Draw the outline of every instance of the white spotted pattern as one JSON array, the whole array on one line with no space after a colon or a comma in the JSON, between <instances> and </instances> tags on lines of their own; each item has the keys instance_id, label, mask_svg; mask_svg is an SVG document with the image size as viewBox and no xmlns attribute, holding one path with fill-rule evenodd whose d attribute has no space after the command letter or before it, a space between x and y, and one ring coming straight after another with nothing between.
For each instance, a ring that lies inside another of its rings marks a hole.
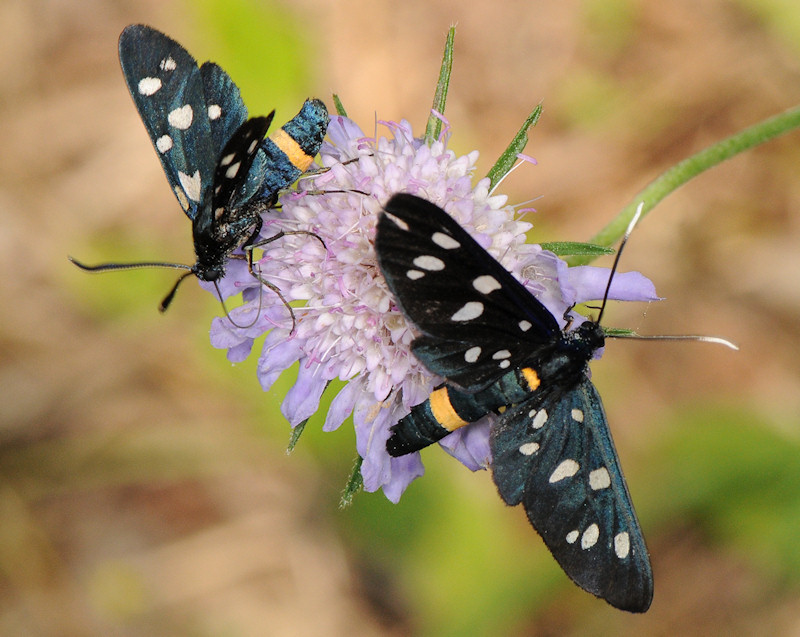
<instances>
[{"instance_id":1,"label":"white spotted pattern","mask_svg":"<svg viewBox=\"0 0 800 637\"><path fill-rule=\"evenodd\" d=\"M163 70L168 71L172 71L176 69L177 65L174 59L170 56L160 61L159 67Z\"/></svg>"},{"instance_id":2,"label":"white spotted pattern","mask_svg":"<svg viewBox=\"0 0 800 637\"><path fill-rule=\"evenodd\" d=\"M511 352L508 350L499 350L492 355L493 360L499 360L508 358L511 356Z\"/></svg>"},{"instance_id":3,"label":"white spotted pattern","mask_svg":"<svg viewBox=\"0 0 800 637\"><path fill-rule=\"evenodd\" d=\"M499 363L499 367L502 369L507 369L509 366L510 368L510 361L507 360L503 360Z\"/></svg>"},{"instance_id":4,"label":"white spotted pattern","mask_svg":"<svg viewBox=\"0 0 800 637\"><path fill-rule=\"evenodd\" d=\"M625 559L629 555L630 549L630 542L629 533L622 531L614 537L614 547L615 553L619 559Z\"/></svg>"},{"instance_id":5,"label":"white spotted pattern","mask_svg":"<svg viewBox=\"0 0 800 637\"><path fill-rule=\"evenodd\" d=\"M449 250L459 248L461 244L456 240L450 236L446 234L439 232L435 232L431 237L432 241L439 246L445 249Z\"/></svg>"},{"instance_id":6,"label":"white spotted pattern","mask_svg":"<svg viewBox=\"0 0 800 637\"><path fill-rule=\"evenodd\" d=\"M191 176L179 171L178 175L183 191L189 199L196 202L200 202L201 189L202 187L200 174L198 170Z\"/></svg>"},{"instance_id":7,"label":"white spotted pattern","mask_svg":"<svg viewBox=\"0 0 800 637\"><path fill-rule=\"evenodd\" d=\"M397 226L404 231L408 231L409 227L407 223L403 220L392 214L387 212L384 212L387 218L388 218Z\"/></svg>"},{"instance_id":8,"label":"white spotted pattern","mask_svg":"<svg viewBox=\"0 0 800 637\"><path fill-rule=\"evenodd\" d=\"M180 186L174 186L174 191L181 207L185 211L189 211L189 203L187 198Z\"/></svg>"},{"instance_id":9,"label":"white spotted pattern","mask_svg":"<svg viewBox=\"0 0 800 637\"><path fill-rule=\"evenodd\" d=\"M601 490L609 487L611 483L610 475L608 471L605 467L601 467L601 468L594 470L589 473L589 481L590 487L594 490Z\"/></svg>"},{"instance_id":10,"label":"white spotted pattern","mask_svg":"<svg viewBox=\"0 0 800 637\"><path fill-rule=\"evenodd\" d=\"M501 288L500 284L492 275L483 275L476 278L473 282L473 286L475 289L483 294L488 295L493 291Z\"/></svg>"},{"instance_id":11,"label":"white spotted pattern","mask_svg":"<svg viewBox=\"0 0 800 637\"><path fill-rule=\"evenodd\" d=\"M542 428L548 419L547 411L543 409L535 413L532 424L534 429L538 429ZM531 415L529 412L529 416Z\"/></svg>"},{"instance_id":12,"label":"white spotted pattern","mask_svg":"<svg viewBox=\"0 0 800 637\"><path fill-rule=\"evenodd\" d=\"M571 413L571 417L577 422L583 423L584 419L584 414L582 410L578 409L572 409Z\"/></svg>"},{"instance_id":13,"label":"white spotted pattern","mask_svg":"<svg viewBox=\"0 0 800 637\"><path fill-rule=\"evenodd\" d=\"M173 146L173 142L172 138L168 135L163 135L156 140L156 146L159 152L163 154L170 150Z\"/></svg>"},{"instance_id":14,"label":"white spotted pattern","mask_svg":"<svg viewBox=\"0 0 800 637\"><path fill-rule=\"evenodd\" d=\"M484 310L483 304L475 301L467 302L467 303L454 314L452 315L451 320L454 321L468 321L473 320L481 316Z\"/></svg>"},{"instance_id":15,"label":"white spotted pattern","mask_svg":"<svg viewBox=\"0 0 800 637\"><path fill-rule=\"evenodd\" d=\"M440 271L444 269L445 265L443 261L435 256L427 255L422 255L417 257L413 261L414 265L424 270L433 271Z\"/></svg>"},{"instance_id":16,"label":"white spotted pattern","mask_svg":"<svg viewBox=\"0 0 800 637\"><path fill-rule=\"evenodd\" d=\"M597 524L593 522L583 533L581 539L581 548L585 550L590 548L596 544L599 538L599 528Z\"/></svg>"},{"instance_id":17,"label":"white spotted pattern","mask_svg":"<svg viewBox=\"0 0 800 637\"><path fill-rule=\"evenodd\" d=\"M481 347L475 346L466 351L464 355L465 362L473 363L477 361L481 353Z\"/></svg>"},{"instance_id":18,"label":"white spotted pattern","mask_svg":"<svg viewBox=\"0 0 800 637\"><path fill-rule=\"evenodd\" d=\"M577 473L580 467L576 461L572 459L568 459L561 462L552 473L549 479L549 483L554 483L573 476Z\"/></svg>"},{"instance_id":19,"label":"white spotted pattern","mask_svg":"<svg viewBox=\"0 0 800 637\"><path fill-rule=\"evenodd\" d=\"M417 270L410 270L406 272L406 276L411 280L417 280L425 276L425 273L421 271Z\"/></svg>"},{"instance_id":20,"label":"white spotted pattern","mask_svg":"<svg viewBox=\"0 0 800 637\"><path fill-rule=\"evenodd\" d=\"M526 332L532 327L532 325L529 321L525 320L523 320L518 323L518 325L521 331Z\"/></svg>"},{"instance_id":21,"label":"white spotted pattern","mask_svg":"<svg viewBox=\"0 0 800 637\"><path fill-rule=\"evenodd\" d=\"M233 179L237 174L241 165L241 162L236 162L227 168L225 175L227 179Z\"/></svg>"},{"instance_id":22,"label":"white spotted pattern","mask_svg":"<svg viewBox=\"0 0 800 637\"><path fill-rule=\"evenodd\" d=\"M161 79L154 77L145 77L138 82L138 92L144 96L152 96L162 88L162 84Z\"/></svg>"},{"instance_id":23,"label":"white spotted pattern","mask_svg":"<svg viewBox=\"0 0 800 637\"><path fill-rule=\"evenodd\" d=\"M573 530L568 533L565 538L568 544L572 544L576 542L580 534L581 533L577 530Z\"/></svg>"},{"instance_id":24,"label":"white spotted pattern","mask_svg":"<svg viewBox=\"0 0 800 637\"><path fill-rule=\"evenodd\" d=\"M519 452L526 456L529 456L535 453L539 450L540 446L537 442L529 442L524 444L519 447Z\"/></svg>"},{"instance_id":25,"label":"white spotted pattern","mask_svg":"<svg viewBox=\"0 0 800 637\"><path fill-rule=\"evenodd\" d=\"M182 107L176 108L168 114L167 118L170 125L180 130L186 130L191 126L193 119L193 111L191 105L187 104Z\"/></svg>"},{"instance_id":26,"label":"white spotted pattern","mask_svg":"<svg viewBox=\"0 0 800 637\"><path fill-rule=\"evenodd\" d=\"M220 159L219 164L221 166L226 166L231 163L235 156L235 153L231 153L227 155L226 155Z\"/></svg>"},{"instance_id":27,"label":"white spotted pattern","mask_svg":"<svg viewBox=\"0 0 800 637\"><path fill-rule=\"evenodd\" d=\"M208 105L208 116L209 120L215 120L219 118L222 114L222 110L220 106L216 104Z\"/></svg>"}]
</instances>

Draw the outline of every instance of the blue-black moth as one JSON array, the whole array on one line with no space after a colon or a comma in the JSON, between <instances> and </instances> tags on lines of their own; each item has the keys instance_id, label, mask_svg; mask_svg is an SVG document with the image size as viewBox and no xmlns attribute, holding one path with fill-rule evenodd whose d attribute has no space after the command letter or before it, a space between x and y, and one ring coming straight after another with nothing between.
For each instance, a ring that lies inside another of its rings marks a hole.
<instances>
[{"instance_id":1,"label":"blue-black moth","mask_svg":"<svg viewBox=\"0 0 800 637\"><path fill-rule=\"evenodd\" d=\"M600 397L588 376L588 362L605 341L600 324L588 320L571 331L562 331L553 315L441 208L414 195L394 194L379 219L375 243L379 266L403 313L422 333L412 344L412 352L431 371L446 381L394 427L386 448L392 457L411 453L492 412L499 414L490 429L493 479L502 498L509 505L523 504L528 518L564 571L576 584L618 608L634 612L646 612L652 601L653 581L649 556L611 437Z\"/></svg>"},{"instance_id":2,"label":"blue-black moth","mask_svg":"<svg viewBox=\"0 0 800 637\"><path fill-rule=\"evenodd\" d=\"M169 305L180 282L191 274L202 280L214 282L224 275L226 261L237 248L251 246L257 240L262 224L261 214L275 204L280 190L287 188L310 166L321 145L329 120L327 109L320 100L307 99L298 114L269 138L264 138L274 114L249 119L239 89L224 70L214 63L206 62L201 65L179 44L161 32L144 25L130 25L123 30L119 40L119 56L124 78L159 158L168 181L183 211L191 219L196 260L193 266L166 262L112 263L89 266L72 259L82 269L96 271L145 267L168 267L187 270L178 280L161 304L162 312ZM276 287L254 274L280 295Z\"/></svg>"}]
</instances>

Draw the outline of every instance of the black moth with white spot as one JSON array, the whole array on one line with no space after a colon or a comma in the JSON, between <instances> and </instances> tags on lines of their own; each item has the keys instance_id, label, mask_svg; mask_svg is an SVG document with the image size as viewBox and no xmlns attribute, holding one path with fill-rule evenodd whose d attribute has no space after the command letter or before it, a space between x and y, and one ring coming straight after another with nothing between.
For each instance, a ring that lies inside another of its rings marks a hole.
<instances>
[{"instance_id":1,"label":"black moth with white spot","mask_svg":"<svg viewBox=\"0 0 800 637\"><path fill-rule=\"evenodd\" d=\"M277 133L297 157L289 157L280 145L265 137L274 114L249 119L238 87L221 67L208 61L200 65L180 44L157 30L145 25L130 25L123 30L119 40L119 57L126 83L156 151L172 190L185 214L191 219L196 260L193 266L166 262L112 263L90 266L71 260L84 270L100 271L150 267L166 267L186 270L160 305L162 311L169 305L178 286L187 276L194 275L203 281L216 282L224 275L226 261L237 248L252 246L258 237L262 224L261 214L274 205L280 190L291 185L308 166L321 145L329 120L326 106L319 100L307 99L300 112ZM280 296L280 290L254 272L250 261L250 273ZM283 235L279 233L266 242ZM298 159L302 167L293 164Z\"/></svg>"},{"instance_id":2,"label":"black moth with white spot","mask_svg":"<svg viewBox=\"0 0 800 637\"><path fill-rule=\"evenodd\" d=\"M653 582L648 553L621 470L599 395L588 377L588 361L605 340L601 327L590 320L571 331L563 331L548 310L441 208L421 198L398 193L388 201L378 223L375 245L380 267L402 311L423 333L412 343L412 351L430 371L444 378L447 383L396 425L386 448L395 456L413 452L492 412L502 412L492 424L490 437L493 477L501 497L510 505L523 504L529 519L567 575L579 586L618 608L634 612L646 612L652 600Z\"/></svg>"}]
</instances>

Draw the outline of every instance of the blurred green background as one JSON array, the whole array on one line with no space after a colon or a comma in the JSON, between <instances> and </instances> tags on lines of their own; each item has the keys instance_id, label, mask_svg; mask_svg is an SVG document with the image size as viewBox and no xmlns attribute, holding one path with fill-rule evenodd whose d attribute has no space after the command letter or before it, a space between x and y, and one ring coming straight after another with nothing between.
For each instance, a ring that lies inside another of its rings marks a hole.
<instances>
[{"instance_id":1,"label":"blurred green background","mask_svg":"<svg viewBox=\"0 0 800 637\"><path fill-rule=\"evenodd\" d=\"M306 96L340 95L350 114L369 134L376 119L407 119L422 133L448 27L457 23L455 62L447 111L455 151L481 150L479 176L484 175L532 107L542 100L545 111L526 151L540 163L517 170L500 189L514 202L537 199L532 240L587 239L646 183L679 160L763 118L800 103L800 10L793 0L657 0L513 1L502 3L345 1L5 1L0 4L0 260L0 635L421 635L794 635L800 631L800 327L800 134L794 133L718 167L664 201L636 231L622 264L651 276L665 302L609 307L607 323L650 333L704 333L725 336L742 346L739 353L703 344L612 342L593 368L652 555L656 589L652 609L642 617L619 612L574 587L555 565L519 510L504 507L485 472L471 474L436 448L423 453L427 471L394 506L380 494L360 494L346 511L336 507L354 458L352 427L324 435L313 419L292 457L283 454L290 433L277 408L291 378L263 394L251 363L233 366L207 344L208 323L220 310L212 297L187 284L166 316L155 307L175 278L169 271L86 276L67 264L67 253L87 260L192 259L189 225L177 208L122 79L116 56L117 35L129 22L147 22L182 42L199 60L214 59L232 74L254 115L278 108L277 121L290 118Z\"/></svg>"}]
</instances>

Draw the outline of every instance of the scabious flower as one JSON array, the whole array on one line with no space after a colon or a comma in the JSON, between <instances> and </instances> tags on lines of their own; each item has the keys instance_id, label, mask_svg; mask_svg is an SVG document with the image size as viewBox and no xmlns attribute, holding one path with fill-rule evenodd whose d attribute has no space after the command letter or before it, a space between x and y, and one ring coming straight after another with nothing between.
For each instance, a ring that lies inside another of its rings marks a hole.
<instances>
[{"instance_id":1,"label":"scabious flower","mask_svg":"<svg viewBox=\"0 0 800 637\"><path fill-rule=\"evenodd\" d=\"M267 391L282 372L299 362L297 379L280 408L293 427L317 412L323 391L334 378L346 383L332 400L322 429L335 431L352 412L364 486L368 492L382 488L387 498L396 503L409 483L424 472L418 453L394 459L385 451L390 428L416 404L422 402L441 379L430 374L409 351L416 330L399 311L377 265L373 244L378 213L393 193L406 192L423 196L446 210L561 320L566 310L576 303L601 298L608 280L608 269L590 267L570 268L554 254L524 240L531 224L520 221L504 196L490 194L488 178L472 183L477 151L459 157L447 147L448 129L434 142L415 137L408 122L378 122L389 134L367 137L353 121L337 115L331 121L320 155L325 171L302 181L297 191L283 196L279 213L266 219L261 235L266 239L282 229L316 234L290 234L266 245L258 267L263 278L278 286L288 301L297 301L295 330L288 310L271 290L261 289L242 261L233 261L221 288L225 296L242 291L245 303L230 313L238 328L226 318L215 318L211 331L212 345L228 349L229 360L236 362L248 357L255 339L267 332L258 362L258 377ZM471 470L489 465L488 418L450 434L440 444ZM652 300L656 296L651 282L637 273L616 275L610 297L627 300Z\"/></svg>"}]
</instances>

